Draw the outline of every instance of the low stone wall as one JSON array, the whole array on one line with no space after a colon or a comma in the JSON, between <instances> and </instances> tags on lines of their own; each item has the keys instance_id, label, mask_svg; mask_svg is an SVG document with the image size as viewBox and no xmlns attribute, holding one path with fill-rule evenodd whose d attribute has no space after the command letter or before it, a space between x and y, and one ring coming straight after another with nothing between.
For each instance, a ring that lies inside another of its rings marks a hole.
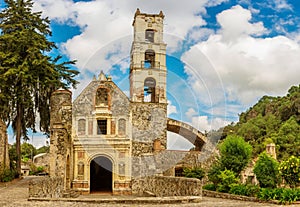
<instances>
[{"instance_id":1,"label":"low stone wall","mask_svg":"<svg viewBox=\"0 0 300 207\"><path fill-rule=\"evenodd\" d=\"M246 196L236 195L227 193L223 193L214 191L207 190L203 190L203 196L219 198L235 200L250 201L256 202L260 202L262 201L255 197L250 197Z\"/></svg>"},{"instance_id":2,"label":"low stone wall","mask_svg":"<svg viewBox=\"0 0 300 207\"><path fill-rule=\"evenodd\" d=\"M175 177L157 176L150 176L148 177L136 179L132 181L132 194L134 195L143 196L147 195L160 197L173 196L202 196L202 186L200 180L192 178Z\"/></svg>"},{"instance_id":3,"label":"low stone wall","mask_svg":"<svg viewBox=\"0 0 300 207\"><path fill-rule=\"evenodd\" d=\"M29 197L48 198L59 198L63 197L63 178L59 177L43 177L41 178L30 182L29 187Z\"/></svg>"},{"instance_id":4,"label":"low stone wall","mask_svg":"<svg viewBox=\"0 0 300 207\"><path fill-rule=\"evenodd\" d=\"M230 194L228 193L223 193L214 191L206 190L202 190L203 196L210 197L220 198L225 199L235 200L246 201L262 203L279 204L277 205L282 204L280 201L276 200L261 200L255 197L251 197L239 195ZM299 206L300 202L298 201L290 203L293 204L298 204Z\"/></svg>"}]
</instances>

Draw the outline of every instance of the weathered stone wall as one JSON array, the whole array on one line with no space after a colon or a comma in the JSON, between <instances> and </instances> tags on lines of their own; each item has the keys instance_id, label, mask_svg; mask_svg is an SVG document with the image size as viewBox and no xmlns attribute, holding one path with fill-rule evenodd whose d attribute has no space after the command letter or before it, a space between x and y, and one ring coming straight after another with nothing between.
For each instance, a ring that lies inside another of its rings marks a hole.
<instances>
[{"instance_id":1,"label":"weathered stone wall","mask_svg":"<svg viewBox=\"0 0 300 207\"><path fill-rule=\"evenodd\" d=\"M146 194L160 197L171 196L202 196L202 186L200 180L192 178L173 177L159 176L151 176L147 177L138 179L134 179L132 182L132 194L141 196Z\"/></svg>"},{"instance_id":2,"label":"weathered stone wall","mask_svg":"<svg viewBox=\"0 0 300 207\"><path fill-rule=\"evenodd\" d=\"M33 157L33 161L34 165L38 167L42 166L44 168L45 172L49 173L49 168L50 154L48 153L42 153L40 154L39 154Z\"/></svg>"},{"instance_id":3,"label":"weathered stone wall","mask_svg":"<svg viewBox=\"0 0 300 207\"><path fill-rule=\"evenodd\" d=\"M63 177L64 181L65 189L70 188L70 178L72 174L72 165L71 167L72 159L72 145L71 141L72 121L72 93L67 90L58 90L53 93L51 97L50 125L51 130L50 141L50 177Z\"/></svg>"},{"instance_id":4,"label":"weathered stone wall","mask_svg":"<svg viewBox=\"0 0 300 207\"><path fill-rule=\"evenodd\" d=\"M64 182L62 177L42 177L42 178L32 181L29 185L29 197L49 198L58 198L63 197L64 186Z\"/></svg>"},{"instance_id":5,"label":"weathered stone wall","mask_svg":"<svg viewBox=\"0 0 300 207\"><path fill-rule=\"evenodd\" d=\"M9 167L9 163L8 146L8 142L7 129L5 124L0 118L0 168L5 167Z\"/></svg>"},{"instance_id":6,"label":"weathered stone wall","mask_svg":"<svg viewBox=\"0 0 300 207\"><path fill-rule=\"evenodd\" d=\"M157 174L163 174L171 168L172 168L186 156L189 152L175 151L164 150L157 153L151 154L132 157L132 177L136 178L141 177L149 176Z\"/></svg>"},{"instance_id":7,"label":"weathered stone wall","mask_svg":"<svg viewBox=\"0 0 300 207\"><path fill-rule=\"evenodd\" d=\"M131 103L132 125L132 142L133 140L132 155L135 156L139 156L146 153L153 153L153 145L155 140L159 140L161 144L161 150L166 149L166 145L167 137L166 133L167 131L167 104L149 103Z\"/></svg>"}]
</instances>

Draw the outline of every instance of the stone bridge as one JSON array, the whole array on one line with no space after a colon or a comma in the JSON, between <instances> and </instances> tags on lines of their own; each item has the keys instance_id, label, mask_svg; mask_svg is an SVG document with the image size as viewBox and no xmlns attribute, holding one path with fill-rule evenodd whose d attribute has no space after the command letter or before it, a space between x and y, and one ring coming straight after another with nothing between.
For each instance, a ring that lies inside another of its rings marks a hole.
<instances>
[{"instance_id":1,"label":"stone bridge","mask_svg":"<svg viewBox=\"0 0 300 207\"><path fill-rule=\"evenodd\" d=\"M182 136L190 142L195 145L195 150L200 152L203 146L207 141L207 137L201 132L195 128L190 125L180 121L169 118L168 117L167 124L167 130L174 133L178 134Z\"/></svg>"}]
</instances>

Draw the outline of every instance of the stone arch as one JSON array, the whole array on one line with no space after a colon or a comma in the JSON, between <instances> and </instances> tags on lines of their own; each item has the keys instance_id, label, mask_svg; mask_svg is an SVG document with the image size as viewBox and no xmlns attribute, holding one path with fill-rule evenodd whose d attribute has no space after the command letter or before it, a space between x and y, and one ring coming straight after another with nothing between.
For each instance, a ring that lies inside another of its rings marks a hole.
<instances>
[{"instance_id":1,"label":"stone arch","mask_svg":"<svg viewBox=\"0 0 300 207\"><path fill-rule=\"evenodd\" d=\"M145 55L144 68L155 68L155 51L151 49L147 49L145 52Z\"/></svg>"},{"instance_id":2,"label":"stone arch","mask_svg":"<svg viewBox=\"0 0 300 207\"><path fill-rule=\"evenodd\" d=\"M90 192L112 192L113 190L113 180L114 162L108 156L104 155L97 155L99 156L94 156L90 161L89 167L90 181Z\"/></svg>"},{"instance_id":3,"label":"stone arch","mask_svg":"<svg viewBox=\"0 0 300 207\"><path fill-rule=\"evenodd\" d=\"M153 43L154 42L154 38L155 32L153 29L146 29L145 34L145 40L146 42L150 42Z\"/></svg>"},{"instance_id":4,"label":"stone arch","mask_svg":"<svg viewBox=\"0 0 300 207\"><path fill-rule=\"evenodd\" d=\"M110 108L111 103L111 99L110 90L108 88L104 87L103 88L102 86L98 88L95 95L95 107L106 107Z\"/></svg>"},{"instance_id":5,"label":"stone arch","mask_svg":"<svg viewBox=\"0 0 300 207\"><path fill-rule=\"evenodd\" d=\"M156 81L155 79L151 77L147 77L144 81L144 102L149 102L153 103L158 102L156 99Z\"/></svg>"},{"instance_id":6,"label":"stone arch","mask_svg":"<svg viewBox=\"0 0 300 207\"><path fill-rule=\"evenodd\" d=\"M169 131L180 135L186 139L195 146L195 150L200 152L205 143L207 143L207 139L205 135L201 132L195 128L190 125L180 121L169 118L168 117L167 124L167 131Z\"/></svg>"}]
</instances>

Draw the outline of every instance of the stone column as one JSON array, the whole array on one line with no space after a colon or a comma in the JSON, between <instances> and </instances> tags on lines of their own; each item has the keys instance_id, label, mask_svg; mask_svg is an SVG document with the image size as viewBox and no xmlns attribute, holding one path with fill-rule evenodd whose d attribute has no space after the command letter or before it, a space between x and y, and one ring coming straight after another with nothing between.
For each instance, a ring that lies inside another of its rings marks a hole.
<instances>
[{"instance_id":1,"label":"stone column","mask_svg":"<svg viewBox=\"0 0 300 207\"><path fill-rule=\"evenodd\" d=\"M72 172L71 168L72 158L72 144L71 140L72 120L72 93L67 90L58 90L53 93L51 99L50 124L51 133L50 138L50 177L64 177L64 188L69 190L70 186L70 180L72 180Z\"/></svg>"},{"instance_id":2,"label":"stone column","mask_svg":"<svg viewBox=\"0 0 300 207\"><path fill-rule=\"evenodd\" d=\"M7 128L4 122L0 119L0 167L3 168L9 168L9 160L8 147L8 143Z\"/></svg>"}]
</instances>

